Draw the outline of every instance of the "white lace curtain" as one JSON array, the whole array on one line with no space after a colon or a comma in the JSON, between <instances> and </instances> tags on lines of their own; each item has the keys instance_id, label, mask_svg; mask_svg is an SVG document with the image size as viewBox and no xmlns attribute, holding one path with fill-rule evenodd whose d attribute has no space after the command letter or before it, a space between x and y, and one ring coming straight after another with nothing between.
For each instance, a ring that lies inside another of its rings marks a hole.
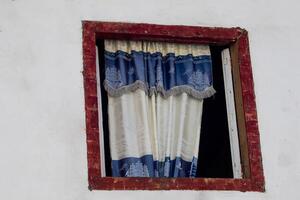
<instances>
[{"instance_id":1,"label":"white lace curtain","mask_svg":"<svg viewBox=\"0 0 300 200\"><path fill-rule=\"evenodd\" d=\"M211 63L209 47L204 45L189 45L139 41L129 41L105 40L105 56L106 78L104 83L108 94L108 108L110 147L112 162L112 175L123 177L194 177L196 174L199 145L203 98L211 96L214 92L212 85L211 70ZM151 76L150 69L154 70ZM194 80L190 81L192 76Z\"/></svg>"}]
</instances>

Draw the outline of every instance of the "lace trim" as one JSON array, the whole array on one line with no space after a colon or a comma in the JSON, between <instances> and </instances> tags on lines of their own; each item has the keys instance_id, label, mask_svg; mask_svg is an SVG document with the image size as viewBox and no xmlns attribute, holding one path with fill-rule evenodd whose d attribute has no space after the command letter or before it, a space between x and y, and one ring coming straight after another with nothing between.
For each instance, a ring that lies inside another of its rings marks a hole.
<instances>
[{"instance_id":1,"label":"lace trim","mask_svg":"<svg viewBox=\"0 0 300 200\"><path fill-rule=\"evenodd\" d=\"M166 91L162 86L153 87L149 88L147 84L146 84L142 81L138 80L131 84L130 85L122 86L117 89L114 88L110 86L108 81L104 79L104 87L110 96L117 97L129 92L133 92L137 90L137 89L141 89L144 90L147 95L151 96L154 94L161 93L164 98L168 98L169 96L176 95L183 93L186 93L191 96L197 99L202 99L210 97L216 93L215 89L211 86L202 91L199 91L195 89L188 85L182 85L173 87L169 90Z\"/></svg>"}]
</instances>

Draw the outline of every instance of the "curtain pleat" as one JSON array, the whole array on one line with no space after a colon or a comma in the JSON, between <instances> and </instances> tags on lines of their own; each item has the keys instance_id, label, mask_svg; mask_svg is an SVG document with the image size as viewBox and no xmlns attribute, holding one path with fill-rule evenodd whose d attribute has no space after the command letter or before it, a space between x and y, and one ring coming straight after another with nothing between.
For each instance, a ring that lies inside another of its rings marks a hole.
<instances>
[{"instance_id":1,"label":"curtain pleat","mask_svg":"<svg viewBox=\"0 0 300 200\"><path fill-rule=\"evenodd\" d=\"M118 95L112 95L108 91L108 108L110 147L112 162L112 175L119 177L195 177L197 168L197 162L200 138L203 98L197 98L184 91L166 97L162 92L157 91L150 95L146 90L151 88L143 88L137 87ZM112 53L120 51L130 54L133 51L149 53L155 53L159 52L163 56L173 53L176 56L183 56L187 55L198 56L206 56L210 58L209 47L204 45L189 45L177 44L154 42L105 40L105 51ZM112 60L105 60L109 64ZM134 82L127 81L132 85ZM138 68L138 64L134 65Z\"/></svg>"}]
</instances>

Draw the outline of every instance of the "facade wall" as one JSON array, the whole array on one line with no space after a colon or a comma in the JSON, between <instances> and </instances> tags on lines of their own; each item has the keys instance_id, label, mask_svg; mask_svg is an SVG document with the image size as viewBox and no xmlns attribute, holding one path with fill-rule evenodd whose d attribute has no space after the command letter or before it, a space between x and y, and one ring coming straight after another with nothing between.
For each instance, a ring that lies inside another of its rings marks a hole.
<instances>
[{"instance_id":1,"label":"facade wall","mask_svg":"<svg viewBox=\"0 0 300 200\"><path fill-rule=\"evenodd\" d=\"M55 0L49 1L27 0L0 0L0 170L0 199L43 199L47 200L57 199L62 200L73 199L151 199L155 198L174 199L180 198L197 199L300 199L300 175L299 137L300 127L300 93L298 88L300 73L300 62L297 55L300 44L299 11L300 3L296 1L239 1L235 0L223 1L210 0L196 1L164 0L166 1L122 0L99 1L87 0ZM115 21L206 26L239 26L248 30L250 41L250 48L254 78L266 188L266 193L222 191L91 191L87 190L87 167L82 70L82 39L81 20Z\"/></svg>"}]
</instances>

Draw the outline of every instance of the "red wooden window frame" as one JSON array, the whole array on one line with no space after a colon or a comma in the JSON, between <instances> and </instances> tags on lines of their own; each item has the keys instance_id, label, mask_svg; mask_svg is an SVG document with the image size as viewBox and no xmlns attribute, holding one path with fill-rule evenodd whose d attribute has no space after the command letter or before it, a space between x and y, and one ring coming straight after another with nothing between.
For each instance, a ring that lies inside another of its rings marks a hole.
<instances>
[{"instance_id":1,"label":"red wooden window frame","mask_svg":"<svg viewBox=\"0 0 300 200\"><path fill-rule=\"evenodd\" d=\"M107 190L224 190L255 191L264 192L264 180L261 154L256 107L252 73L249 50L248 34L246 30L239 28L220 28L168 25L142 24L109 22L82 21L83 35L83 69L85 99L87 146L88 170L88 180L90 189ZM241 92L243 107L243 114L245 119L246 141L248 150L249 168L249 177L240 179L226 178L135 178L101 177L99 134L103 134L99 131L99 117L98 113L102 108L98 109L97 100L96 69L96 39L115 39L165 41L173 42L196 43L214 45L237 45L237 61L238 59Z\"/></svg>"}]
</instances>

